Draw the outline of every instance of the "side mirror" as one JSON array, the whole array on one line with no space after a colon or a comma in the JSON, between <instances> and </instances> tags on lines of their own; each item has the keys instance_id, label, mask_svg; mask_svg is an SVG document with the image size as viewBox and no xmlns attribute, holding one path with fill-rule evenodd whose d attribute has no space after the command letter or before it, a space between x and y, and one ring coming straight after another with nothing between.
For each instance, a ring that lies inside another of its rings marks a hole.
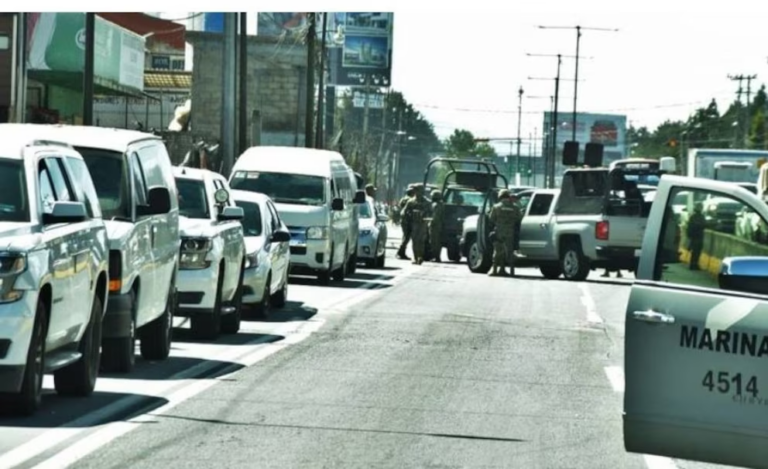
<instances>
[{"instance_id":1,"label":"side mirror","mask_svg":"<svg viewBox=\"0 0 768 469\"><path fill-rule=\"evenodd\" d=\"M388 216L383 214L379 214L376 219L380 222L387 222L389 221L389 217Z\"/></svg>"},{"instance_id":2,"label":"side mirror","mask_svg":"<svg viewBox=\"0 0 768 469\"><path fill-rule=\"evenodd\" d=\"M355 193L355 195L353 201L356 204L362 204L366 202L366 194L364 191L360 190Z\"/></svg>"},{"instance_id":3,"label":"side mirror","mask_svg":"<svg viewBox=\"0 0 768 469\"><path fill-rule=\"evenodd\" d=\"M331 207L333 211L343 211L345 207L343 199L339 198L334 198L336 199L333 199Z\"/></svg>"},{"instance_id":4,"label":"side mirror","mask_svg":"<svg viewBox=\"0 0 768 469\"><path fill-rule=\"evenodd\" d=\"M238 221L244 218L244 212L243 208L239 207L224 207L218 217L219 221Z\"/></svg>"},{"instance_id":5,"label":"side mirror","mask_svg":"<svg viewBox=\"0 0 768 469\"><path fill-rule=\"evenodd\" d=\"M718 281L720 289L763 295L768 294L768 257L729 257L722 260L720 272L718 276Z\"/></svg>"},{"instance_id":6,"label":"side mirror","mask_svg":"<svg viewBox=\"0 0 768 469\"><path fill-rule=\"evenodd\" d=\"M43 214L43 224L75 223L80 222L85 220L87 216L87 212L84 204L80 202L71 202L59 201L53 203L52 209L50 214Z\"/></svg>"},{"instance_id":7,"label":"side mirror","mask_svg":"<svg viewBox=\"0 0 768 469\"><path fill-rule=\"evenodd\" d=\"M291 236L289 232L282 230L276 230L272 235L270 239L270 243L290 242L291 238Z\"/></svg>"},{"instance_id":8,"label":"side mirror","mask_svg":"<svg viewBox=\"0 0 768 469\"><path fill-rule=\"evenodd\" d=\"M165 214L170 212L171 208L171 196L170 192L166 187L156 186L149 189L147 199L147 205L137 207L137 215L142 216L147 216Z\"/></svg>"}]
</instances>

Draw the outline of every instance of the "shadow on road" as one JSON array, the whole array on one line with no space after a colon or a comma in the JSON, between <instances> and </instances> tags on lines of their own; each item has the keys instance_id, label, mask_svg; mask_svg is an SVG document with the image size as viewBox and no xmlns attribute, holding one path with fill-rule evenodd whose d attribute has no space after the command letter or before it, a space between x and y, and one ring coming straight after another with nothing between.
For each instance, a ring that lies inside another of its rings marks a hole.
<instances>
[{"instance_id":1,"label":"shadow on road","mask_svg":"<svg viewBox=\"0 0 768 469\"><path fill-rule=\"evenodd\" d=\"M353 276L347 278L342 282L333 281L326 287L331 288L354 289L370 289L374 290L379 289L390 288L392 285L377 282L367 281L364 279L359 279ZM319 282L315 279L308 277L291 277L291 284L306 286L318 286Z\"/></svg>"},{"instance_id":2,"label":"shadow on road","mask_svg":"<svg viewBox=\"0 0 768 469\"><path fill-rule=\"evenodd\" d=\"M316 308L306 306L303 302L287 301L286 306L282 309L272 309L266 318L256 319L258 321L272 323L307 321L316 315L318 311Z\"/></svg>"},{"instance_id":3,"label":"shadow on road","mask_svg":"<svg viewBox=\"0 0 768 469\"><path fill-rule=\"evenodd\" d=\"M383 274L369 273L361 273L359 272L348 278L351 280L371 280L388 281L394 279L394 276L390 275Z\"/></svg>"},{"instance_id":4,"label":"shadow on road","mask_svg":"<svg viewBox=\"0 0 768 469\"><path fill-rule=\"evenodd\" d=\"M588 278L580 282L601 285L631 286L633 282L632 279L621 280L617 279L592 279ZM559 282L579 283L560 278L552 280L545 278L541 276L516 274L514 278L519 279L529 280L546 281L550 282L554 281Z\"/></svg>"},{"instance_id":5,"label":"shadow on road","mask_svg":"<svg viewBox=\"0 0 768 469\"><path fill-rule=\"evenodd\" d=\"M239 364L227 361L211 360L199 358L170 356L164 361L144 361L137 358L136 366L133 372L127 374L107 373L100 373L99 378L147 381L167 380L179 373L186 372L196 366L200 367L199 372L191 371L189 375L183 377L187 379L213 379L244 367Z\"/></svg>"},{"instance_id":6,"label":"shadow on road","mask_svg":"<svg viewBox=\"0 0 768 469\"><path fill-rule=\"evenodd\" d=\"M57 427L74 428L93 427L99 425L123 420L129 417L134 416L136 412L149 412L168 403L164 398L138 394L99 392L94 392L91 396L83 398L63 398L49 390L43 397L41 409L34 416L28 417L15 417L0 413L0 429L7 427L32 428L53 428ZM113 406L114 412L104 412L100 418L82 418L80 417L108 406Z\"/></svg>"},{"instance_id":7,"label":"shadow on road","mask_svg":"<svg viewBox=\"0 0 768 469\"><path fill-rule=\"evenodd\" d=\"M190 329L174 329L173 334L173 341L192 343L200 343L204 344L209 343L217 345L252 345L254 342L265 343L273 342L284 339L284 337L267 334L252 333L246 332L240 332L236 334L222 334L214 341L201 340L194 338Z\"/></svg>"}]
</instances>

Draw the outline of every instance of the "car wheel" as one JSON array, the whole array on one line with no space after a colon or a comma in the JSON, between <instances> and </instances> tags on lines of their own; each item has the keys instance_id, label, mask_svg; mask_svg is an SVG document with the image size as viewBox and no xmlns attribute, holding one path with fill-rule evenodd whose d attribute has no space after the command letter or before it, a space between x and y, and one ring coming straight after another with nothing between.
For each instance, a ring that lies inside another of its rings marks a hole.
<instances>
[{"instance_id":1,"label":"car wheel","mask_svg":"<svg viewBox=\"0 0 768 469\"><path fill-rule=\"evenodd\" d=\"M245 263L242 263L240 270L240 274L238 280L237 289L230 305L236 310L231 313L222 316L222 332L225 334L235 334L239 332L241 326L242 314L243 283L244 277Z\"/></svg>"},{"instance_id":2,"label":"car wheel","mask_svg":"<svg viewBox=\"0 0 768 469\"><path fill-rule=\"evenodd\" d=\"M271 272L267 278L265 284L263 292L261 301L254 306L254 314L257 318L264 319L268 317L271 306L271 297L270 293L271 277Z\"/></svg>"},{"instance_id":3,"label":"car wheel","mask_svg":"<svg viewBox=\"0 0 768 469\"><path fill-rule=\"evenodd\" d=\"M285 307L287 302L288 294L288 283L286 278L280 290L273 295L270 299L270 304L276 308L280 309Z\"/></svg>"},{"instance_id":4,"label":"car wheel","mask_svg":"<svg viewBox=\"0 0 768 469\"><path fill-rule=\"evenodd\" d=\"M582 253L581 247L578 243L572 242L565 249L561 257L561 267L564 279L575 281L583 281L588 275L590 270L589 265L589 261Z\"/></svg>"},{"instance_id":5,"label":"car wheel","mask_svg":"<svg viewBox=\"0 0 768 469\"><path fill-rule=\"evenodd\" d=\"M221 316L224 275L225 272L223 264L219 270L216 293L216 297L213 309L211 313L197 314L192 315L191 320L191 325L192 335L199 340L216 340L219 336L221 332Z\"/></svg>"},{"instance_id":6,"label":"car wheel","mask_svg":"<svg viewBox=\"0 0 768 469\"><path fill-rule=\"evenodd\" d=\"M469 255L467 258L467 263L471 272L476 273L484 274L491 270L492 262L491 254L487 251L482 251L477 240L473 240L470 246Z\"/></svg>"},{"instance_id":7,"label":"car wheel","mask_svg":"<svg viewBox=\"0 0 768 469\"><path fill-rule=\"evenodd\" d=\"M346 279L347 273L347 262L343 262L339 269L335 270L332 275L333 275L333 280L337 282L342 282ZM347 252L347 248L345 245L345 252Z\"/></svg>"},{"instance_id":8,"label":"car wheel","mask_svg":"<svg viewBox=\"0 0 768 469\"><path fill-rule=\"evenodd\" d=\"M173 320L177 303L177 295L175 285L175 280L172 279L167 299L165 310L161 316L145 326L139 331L140 335L140 349L142 357L146 360L165 360L170 354L173 332Z\"/></svg>"},{"instance_id":9,"label":"car wheel","mask_svg":"<svg viewBox=\"0 0 768 469\"><path fill-rule=\"evenodd\" d=\"M128 337L114 338L110 338L102 340L102 352L101 365L103 370L107 372L122 373L130 373L134 368L135 362L136 329L135 325L136 309L138 308L136 290L132 289L130 293L130 300L132 307L132 316L129 327Z\"/></svg>"},{"instance_id":10,"label":"car wheel","mask_svg":"<svg viewBox=\"0 0 768 469\"><path fill-rule=\"evenodd\" d=\"M101 300L96 294L92 303L91 318L77 350L83 355L77 362L54 372L54 385L58 394L64 396L74 396L83 397L91 395L95 387L99 369L103 309Z\"/></svg>"}]
</instances>

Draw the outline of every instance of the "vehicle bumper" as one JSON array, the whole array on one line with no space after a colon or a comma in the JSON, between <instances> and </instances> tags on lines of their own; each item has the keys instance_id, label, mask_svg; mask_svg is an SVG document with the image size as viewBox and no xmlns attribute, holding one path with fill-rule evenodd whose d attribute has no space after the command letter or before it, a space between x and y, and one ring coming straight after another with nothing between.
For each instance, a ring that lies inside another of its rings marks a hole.
<instances>
[{"instance_id":1,"label":"vehicle bumper","mask_svg":"<svg viewBox=\"0 0 768 469\"><path fill-rule=\"evenodd\" d=\"M267 278L269 271L266 265L262 264L255 268L247 269L244 271L243 282L243 294L242 303L251 305L259 303L263 300Z\"/></svg>"},{"instance_id":2,"label":"vehicle bumper","mask_svg":"<svg viewBox=\"0 0 768 469\"><path fill-rule=\"evenodd\" d=\"M187 317L193 314L202 313L212 313L215 306L218 282L218 263L214 262L209 268L197 270L179 270L177 279L178 301L178 306L177 315L183 317Z\"/></svg>"},{"instance_id":3,"label":"vehicle bumper","mask_svg":"<svg viewBox=\"0 0 768 469\"><path fill-rule=\"evenodd\" d=\"M117 294L109 293L107 307L102 326L102 339L121 338L125 338L130 336L134 305L130 293Z\"/></svg>"},{"instance_id":4,"label":"vehicle bumper","mask_svg":"<svg viewBox=\"0 0 768 469\"><path fill-rule=\"evenodd\" d=\"M290 260L292 273L297 273L327 271L330 269L330 248L331 244L329 240L307 240L306 244L292 245L290 248L291 255Z\"/></svg>"},{"instance_id":5,"label":"vehicle bumper","mask_svg":"<svg viewBox=\"0 0 768 469\"><path fill-rule=\"evenodd\" d=\"M600 267L625 270L633 270L637 269L638 259L635 254L640 248L638 247L620 247L598 246L596 249L596 258L594 263L596 267Z\"/></svg>"},{"instance_id":6,"label":"vehicle bumper","mask_svg":"<svg viewBox=\"0 0 768 469\"><path fill-rule=\"evenodd\" d=\"M36 292L29 291L24 293L23 297L14 303L0 304L0 392L16 393L20 390L22 380L24 372L34 324L38 296Z\"/></svg>"}]
</instances>

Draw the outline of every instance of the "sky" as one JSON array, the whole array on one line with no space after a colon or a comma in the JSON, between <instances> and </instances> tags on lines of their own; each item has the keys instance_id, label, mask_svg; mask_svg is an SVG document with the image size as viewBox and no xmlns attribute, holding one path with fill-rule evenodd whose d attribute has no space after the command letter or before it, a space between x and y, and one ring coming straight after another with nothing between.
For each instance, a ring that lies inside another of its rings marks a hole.
<instances>
[{"instance_id":1,"label":"sky","mask_svg":"<svg viewBox=\"0 0 768 469\"><path fill-rule=\"evenodd\" d=\"M331 0L311 3L313 8L324 7L326 11L394 11L393 86L434 124L437 134L444 138L458 128L468 129L481 138L514 138L517 134L518 88L523 87L521 135L541 134L543 112L551 107L549 98L554 92L554 80L532 80L528 77L554 78L557 66L555 57L527 57L526 53L576 55L576 29L544 30L537 26L575 26L620 29L616 32L582 31L578 111L625 114L632 125L654 127L668 119L683 119L715 97L723 109L736 97L738 82L729 80L728 75L758 75L752 86L754 93L768 76L768 3L757 1L706 2L646 0L641 2L590 0L549 0L504 2L484 0L460 3L441 3L439 8L413 9L414 1L352 2ZM559 112L573 111L574 59L563 58ZM260 2L261 11L302 10L311 7L307 2ZM184 13L168 13L183 18Z\"/></svg>"}]
</instances>

